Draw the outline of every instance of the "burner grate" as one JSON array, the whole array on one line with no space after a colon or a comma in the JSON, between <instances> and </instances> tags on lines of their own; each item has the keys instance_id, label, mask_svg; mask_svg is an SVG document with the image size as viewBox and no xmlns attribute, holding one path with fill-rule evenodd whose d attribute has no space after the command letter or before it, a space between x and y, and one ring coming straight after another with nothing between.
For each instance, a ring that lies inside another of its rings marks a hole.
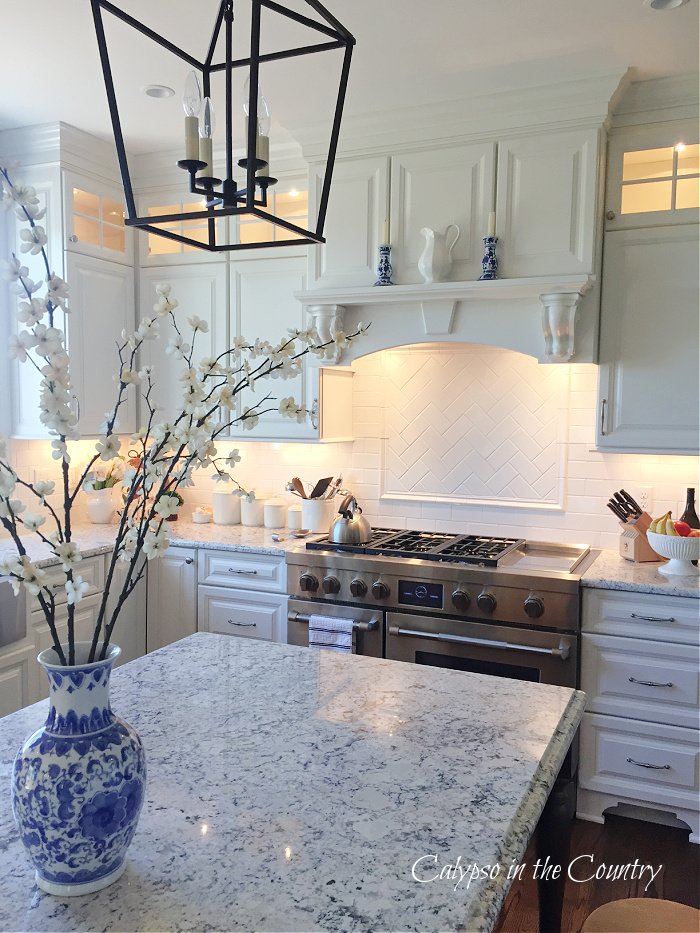
<instances>
[{"instance_id":1,"label":"burner grate","mask_svg":"<svg viewBox=\"0 0 700 933\"><path fill-rule=\"evenodd\" d=\"M390 555L396 554L407 555L436 556L432 553L437 549L457 540L458 536L454 534L446 534L426 532L407 531L396 535L387 541L376 546L379 553Z\"/></svg>"},{"instance_id":2,"label":"burner grate","mask_svg":"<svg viewBox=\"0 0 700 933\"><path fill-rule=\"evenodd\" d=\"M463 537L441 549L439 559L455 562L476 563L482 563L495 566L501 557L523 543L523 539L515 539L487 536L469 535Z\"/></svg>"}]
</instances>

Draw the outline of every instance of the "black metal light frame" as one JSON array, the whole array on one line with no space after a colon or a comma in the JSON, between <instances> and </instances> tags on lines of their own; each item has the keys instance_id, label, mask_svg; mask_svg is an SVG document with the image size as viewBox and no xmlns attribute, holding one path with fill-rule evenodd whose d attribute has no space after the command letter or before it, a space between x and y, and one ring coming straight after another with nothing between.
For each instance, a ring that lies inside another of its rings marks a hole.
<instances>
[{"instance_id":1,"label":"black metal light frame","mask_svg":"<svg viewBox=\"0 0 700 933\"><path fill-rule=\"evenodd\" d=\"M90 0L126 203L126 224L193 247L214 252L320 243L326 242L323 233L355 37L317 0L304 0L325 22L320 22L288 9L273 0L250 0L252 9L250 57L232 60L234 12L232 0L221 0L205 62L201 62L107 0ZM136 208L104 29L102 10L109 13L180 58L202 74L203 96L210 96L211 74L225 72L226 140L226 178L222 181L212 177L203 178L195 174L206 165L198 160L182 160L177 164L189 173L189 191L216 202L201 211L139 217ZM262 209L267 206L267 191L278 179L256 174L266 163L256 158L257 112L260 63L318 53L339 48L345 49L333 121L325 174L319 205L315 231L301 227ZM271 53L260 54L261 11L263 7L328 36L328 41ZM250 89L248 109L247 157L237 163L246 170L246 189L239 190L233 178L232 103L232 69L250 67ZM294 238L253 243L217 243L217 221L219 217L248 214L295 234ZM156 225L199 219L208 219L208 242L204 243ZM223 27L225 38L225 62L214 63L214 53ZM256 188L260 188L260 196L256 199Z\"/></svg>"}]
</instances>

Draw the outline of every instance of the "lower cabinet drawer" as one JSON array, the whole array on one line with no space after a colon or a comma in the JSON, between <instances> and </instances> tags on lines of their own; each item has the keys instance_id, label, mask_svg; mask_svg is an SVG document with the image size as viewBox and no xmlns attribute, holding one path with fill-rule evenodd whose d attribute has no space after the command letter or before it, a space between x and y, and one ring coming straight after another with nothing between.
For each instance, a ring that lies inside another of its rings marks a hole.
<instances>
[{"instance_id":1,"label":"lower cabinet drawer","mask_svg":"<svg viewBox=\"0 0 700 933\"><path fill-rule=\"evenodd\" d=\"M230 588L200 586L198 593L198 618L200 631L239 636L272 641L286 641L287 605L287 597Z\"/></svg>"},{"instance_id":2,"label":"lower cabinet drawer","mask_svg":"<svg viewBox=\"0 0 700 933\"><path fill-rule=\"evenodd\" d=\"M105 555L97 555L85 558L75 565L75 575L80 577L89 584L88 596L104 590L105 582ZM65 588L65 574L59 565L46 568L47 579L46 585L54 590L54 597L57 605L66 603L67 596ZM30 611L41 610L40 602L33 596L29 607Z\"/></svg>"},{"instance_id":3,"label":"lower cabinet drawer","mask_svg":"<svg viewBox=\"0 0 700 933\"><path fill-rule=\"evenodd\" d=\"M582 638L581 665L581 689L587 693L587 711L594 713L600 713L670 725L697 728L700 693L700 653L695 646L669 644L647 640L583 633Z\"/></svg>"},{"instance_id":4,"label":"lower cabinet drawer","mask_svg":"<svg viewBox=\"0 0 700 933\"><path fill-rule=\"evenodd\" d=\"M700 604L698 599L676 596L665 596L636 592L584 588L582 592L582 631L587 632L647 639L666 642L698 645L700 639L700 627L698 623Z\"/></svg>"},{"instance_id":5,"label":"lower cabinet drawer","mask_svg":"<svg viewBox=\"0 0 700 933\"><path fill-rule=\"evenodd\" d=\"M286 593L286 565L284 557L280 557L252 552L242 552L218 550L200 550L198 561L198 583L242 589L263 590L270 592Z\"/></svg>"},{"instance_id":6,"label":"lower cabinet drawer","mask_svg":"<svg viewBox=\"0 0 700 933\"><path fill-rule=\"evenodd\" d=\"M653 803L696 809L698 805L700 750L700 734L697 730L637 722L615 717L585 713L581 727L580 762L579 784L582 788L636 799L641 803Z\"/></svg>"}]
</instances>

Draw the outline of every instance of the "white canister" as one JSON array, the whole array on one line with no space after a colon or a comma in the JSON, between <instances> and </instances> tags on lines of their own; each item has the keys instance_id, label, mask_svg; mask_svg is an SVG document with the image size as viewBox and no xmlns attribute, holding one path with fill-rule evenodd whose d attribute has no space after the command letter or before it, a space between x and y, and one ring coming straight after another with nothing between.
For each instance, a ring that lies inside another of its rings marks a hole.
<instances>
[{"instance_id":1,"label":"white canister","mask_svg":"<svg viewBox=\"0 0 700 933\"><path fill-rule=\"evenodd\" d=\"M300 507L296 506L292 506L287 509L287 527L291 530L300 530L302 527L302 511Z\"/></svg>"},{"instance_id":2,"label":"white canister","mask_svg":"<svg viewBox=\"0 0 700 933\"><path fill-rule=\"evenodd\" d=\"M245 526L260 527L264 525L264 513L265 499L255 499L249 501L245 496L240 500L241 510L241 524Z\"/></svg>"},{"instance_id":3,"label":"white canister","mask_svg":"<svg viewBox=\"0 0 700 933\"><path fill-rule=\"evenodd\" d=\"M111 522L115 508L114 493L115 486L98 490L93 490L86 493L88 515L91 523L106 524Z\"/></svg>"},{"instance_id":4,"label":"white canister","mask_svg":"<svg viewBox=\"0 0 700 933\"><path fill-rule=\"evenodd\" d=\"M302 528L315 533L328 533L330 528L333 505L333 501L325 499L302 499L301 506L301 510Z\"/></svg>"},{"instance_id":5,"label":"white canister","mask_svg":"<svg viewBox=\"0 0 700 933\"><path fill-rule=\"evenodd\" d=\"M270 499L265 502L264 509L264 526L267 528L272 528L276 529L283 528L285 524L286 514L286 506L283 500L279 499Z\"/></svg>"},{"instance_id":6,"label":"white canister","mask_svg":"<svg viewBox=\"0 0 700 933\"><path fill-rule=\"evenodd\" d=\"M212 494L213 517L214 523L220 525L234 525L241 523L241 498L230 492L216 492Z\"/></svg>"}]
</instances>

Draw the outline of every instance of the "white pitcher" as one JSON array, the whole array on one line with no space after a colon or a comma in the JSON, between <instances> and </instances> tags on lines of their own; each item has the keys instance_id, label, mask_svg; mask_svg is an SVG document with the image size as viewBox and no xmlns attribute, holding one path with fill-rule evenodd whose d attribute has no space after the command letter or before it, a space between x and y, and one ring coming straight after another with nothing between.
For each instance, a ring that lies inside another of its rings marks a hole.
<instances>
[{"instance_id":1,"label":"white pitcher","mask_svg":"<svg viewBox=\"0 0 700 933\"><path fill-rule=\"evenodd\" d=\"M445 280L449 273L452 265L452 251L460 235L460 228L455 224L450 224L442 234L425 226L420 232L425 240L425 245L422 253L418 261L418 269L425 283L437 282ZM455 231L455 235L448 244L448 234L451 229Z\"/></svg>"}]
</instances>

